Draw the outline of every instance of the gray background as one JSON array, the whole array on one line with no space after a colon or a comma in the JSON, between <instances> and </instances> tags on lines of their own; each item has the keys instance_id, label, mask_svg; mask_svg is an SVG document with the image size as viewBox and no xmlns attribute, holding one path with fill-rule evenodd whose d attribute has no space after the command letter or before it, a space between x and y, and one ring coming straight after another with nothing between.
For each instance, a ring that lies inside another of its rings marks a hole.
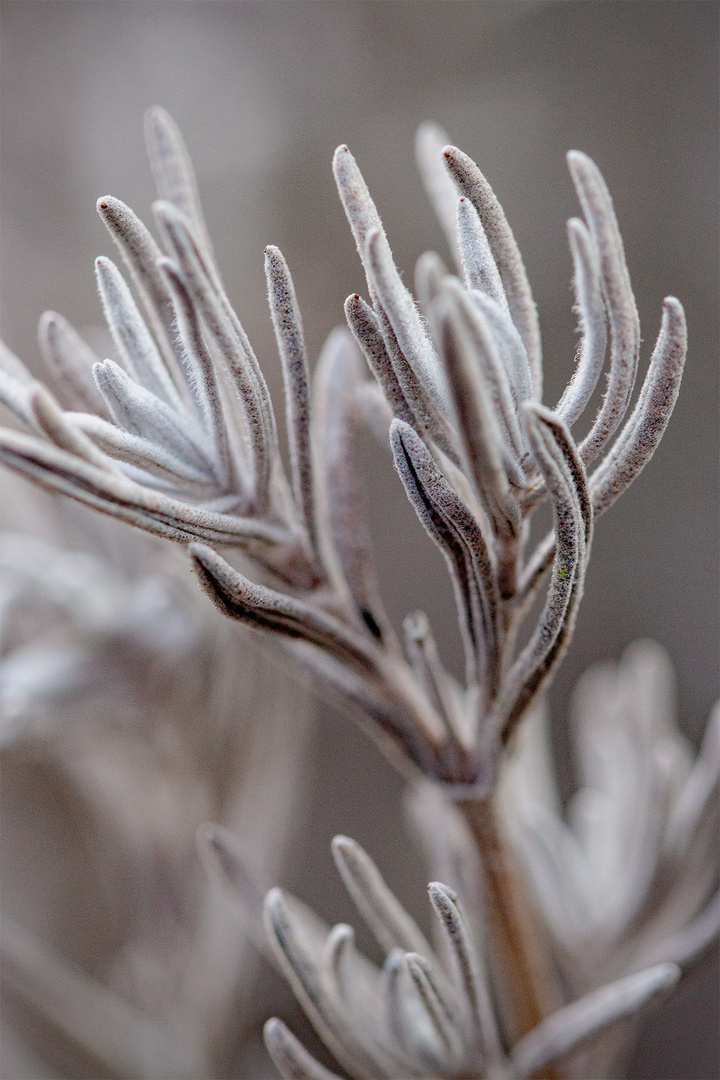
<instances>
[{"instance_id":1,"label":"gray background","mask_svg":"<svg viewBox=\"0 0 720 1080\"><path fill-rule=\"evenodd\" d=\"M665 644L677 667L679 717L696 740L717 692L717 319L718 7L714 2L377 2L173 0L27 0L2 3L2 319L4 339L32 366L38 362L33 327L44 308L58 309L78 327L96 327L102 319L93 284L92 259L112 246L93 208L97 196L115 193L148 220L152 192L140 133L143 109L157 101L180 122L194 158L211 234L225 281L275 392L279 387L279 367L264 296L262 249L269 241L282 247L294 274L312 355L341 316L342 300L364 284L329 166L334 146L347 141L366 176L407 279L420 252L443 244L414 170L413 133L420 120L434 118L477 160L501 199L526 260L544 333L548 404L555 402L572 369L575 344L564 221L578 210L562 157L571 146L584 150L598 162L613 193L644 328L645 362L658 330L661 297L675 293L687 307L691 355L679 405L655 461L597 528L589 579L575 641L550 697L561 725L573 681L591 661L615 657L635 637L650 636ZM328 712L321 725L312 808L288 883L329 919L353 918L334 876L327 843L335 832L347 832L367 845L401 896L423 916L425 873L403 831L399 783L378 753L346 720ZM442 562L418 530L384 454L370 444L363 449L381 572L390 613L397 621L412 607L428 610L450 663L458 641ZM716 970L706 962L648 1022L632 1066L633 1078L706 1080L717 1073Z\"/></svg>"}]
</instances>

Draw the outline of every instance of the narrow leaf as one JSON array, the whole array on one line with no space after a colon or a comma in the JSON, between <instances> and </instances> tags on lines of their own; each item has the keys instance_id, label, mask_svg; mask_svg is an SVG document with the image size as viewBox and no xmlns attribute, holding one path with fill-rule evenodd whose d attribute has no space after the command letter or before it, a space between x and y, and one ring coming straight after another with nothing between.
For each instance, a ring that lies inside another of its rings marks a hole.
<instances>
[{"instance_id":1,"label":"narrow leaf","mask_svg":"<svg viewBox=\"0 0 720 1080\"><path fill-rule=\"evenodd\" d=\"M605 459L593 474L590 481L595 513L600 514L610 507L648 463L664 434L678 396L686 356L687 336L683 308L675 298L665 298L661 329L642 389L635 407L620 436Z\"/></svg>"},{"instance_id":2,"label":"narrow leaf","mask_svg":"<svg viewBox=\"0 0 720 1080\"><path fill-rule=\"evenodd\" d=\"M479 524L445 479L418 435L409 427L396 420L391 426L391 442L396 466L409 499L428 534L443 552L451 574L466 652L467 678L470 686L479 680L485 691L492 694L497 675L499 590L495 568Z\"/></svg>"},{"instance_id":3,"label":"narrow leaf","mask_svg":"<svg viewBox=\"0 0 720 1080\"><path fill-rule=\"evenodd\" d=\"M462 259L463 274L467 288L479 291L490 298L504 311L509 314L509 307L499 272L491 251L479 214L468 198L460 197L457 203L458 234Z\"/></svg>"},{"instance_id":4,"label":"narrow leaf","mask_svg":"<svg viewBox=\"0 0 720 1080\"><path fill-rule=\"evenodd\" d=\"M421 309L425 312L429 311L432 302L439 293L443 281L448 273L444 263L434 251L427 251L418 258L415 269L415 284L416 292Z\"/></svg>"},{"instance_id":5,"label":"narrow leaf","mask_svg":"<svg viewBox=\"0 0 720 1080\"><path fill-rule=\"evenodd\" d=\"M440 882L433 882L427 887L431 902L445 937L448 948L456 967L458 978L458 987L466 1003L467 1014L479 1049L491 1066L501 1061L503 1056L491 1001L489 995L485 973L481 969L466 923L454 892Z\"/></svg>"},{"instance_id":6,"label":"narrow leaf","mask_svg":"<svg viewBox=\"0 0 720 1080\"><path fill-rule=\"evenodd\" d=\"M268 936L278 961L292 989L316 1030L341 1065L359 1080L375 1080L382 1075L382 1067L360 1042L344 1014L326 991L315 954L314 941L322 934L319 922L303 905L274 888L268 895L265 902L265 923Z\"/></svg>"},{"instance_id":7,"label":"narrow leaf","mask_svg":"<svg viewBox=\"0 0 720 1080\"><path fill-rule=\"evenodd\" d=\"M509 381L516 409L525 401L530 400L532 396L532 377L523 343L510 317L490 298L473 290L470 295L475 306L480 312L490 329Z\"/></svg>"},{"instance_id":8,"label":"narrow leaf","mask_svg":"<svg viewBox=\"0 0 720 1080\"><path fill-rule=\"evenodd\" d=\"M460 261L458 246L457 213L457 195L455 187L444 166L443 151L447 141L446 133L440 126L432 122L424 122L417 129L415 144L416 159L423 183L434 211L446 237L449 249L459 269Z\"/></svg>"},{"instance_id":9,"label":"narrow leaf","mask_svg":"<svg viewBox=\"0 0 720 1080\"><path fill-rule=\"evenodd\" d=\"M0 402L13 412L22 422L35 431L38 430L29 402L29 388L36 382L25 364L0 340Z\"/></svg>"},{"instance_id":10,"label":"narrow leaf","mask_svg":"<svg viewBox=\"0 0 720 1080\"><path fill-rule=\"evenodd\" d=\"M599 257L610 330L610 366L607 390L597 417L590 431L580 446L580 456L586 465L597 457L620 423L628 406L637 373L640 339L639 320L625 260L623 245L609 193L602 175L589 157L577 151L570 151L567 156L568 166Z\"/></svg>"},{"instance_id":11,"label":"narrow leaf","mask_svg":"<svg viewBox=\"0 0 720 1080\"><path fill-rule=\"evenodd\" d=\"M0 341L0 369L13 379L20 383L25 384L34 381L34 377L23 362L6 346L4 342Z\"/></svg>"},{"instance_id":12,"label":"narrow leaf","mask_svg":"<svg viewBox=\"0 0 720 1080\"><path fill-rule=\"evenodd\" d=\"M273 411L267 387L256 358L245 333L222 289L216 274L194 238L189 221L170 203L160 202L155 205L156 214L166 231L186 283L221 360L229 374L239 399L247 425L254 472L254 491L258 514L266 513L269 505L272 468L278 456L277 436Z\"/></svg>"},{"instance_id":13,"label":"narrow leaf","mask_svg":"<svg viewBox=\"0 0 720 1080\"><path fill-rule=\"evenodd\" d=\"M326 941L321 960L321 966L325 977L339 1000L346 1004L350 1001L351 996L353 976L352 963L355 958L355 934L353 928L346 924L337 924L332 929Z\"/></svg>"},{"instance_id":14,"label":"narrow leaf","mask_svg":"<svg viewBox=\"0 0 720 1080\"><path fill-rule=\"evenodd\" d=\"M311 1056L280 1019L272 1018L265 1023L263 1031L266 1048L278 1070L286 1080L341 1080L336 1074L329 1071Z\"/></svg>"},{"instance_id":15,"label":"narrow leaf","mask_svg":"<svg viewBox=\"0 0 720 1080\"><path fill-rule=\"evenodd\" d=\"M14 414L21 422L34 431L40 433L30 406L30 389L31 383L26 383L10 375L4 370L0 368L0 402Z\"/></svg>"},{"instance_id":16,"label":"narrow leaf","mask_svg":"<svg viewBox=\"0 0 720 1080\"><path fill-rule=\"evenodd\" d=\"M163 254L147 228L127 205L110 195L97 200L97 211L118 247L133 280L156 339L175 382L178 386L182 386L182 376L174 351L174 316L171 298L165 281L156 264Z\"/></svg>"},{"instance_id":17,"label":"narrow leaf","mask_svg":"<svg viewBox=\"0 0 720 1080\"><path fill-rule=\"evenodd\" d=\"M379 640L392 640L394 635L382 605L373 559L370 539L362 512L362 499L357 474L357 441L360 419L357 390L360 380L360 357L348 332L339 327L331 334L322 351L315 374L313 403L318 503L321 524L320 537L324 561L340 597L347 596L361 625Z\"/></svg>"},{"instance_id":18,"label":"narrow leaf","mask_svg":"<svg viewBox=\"0 0 720 1080\"><path fill-rule=\"evenodd\" d=\"M554 1013L521 1040L514 1049L511 1058L518 1077L527 1078L546 1065L572 1051L620 1020L634 1015L651 1000L660 995L677 982L681 973L676 964L661 964L604 986Z\"/></svg>"},{"instance_id":19,"label":"narrow leaf","mask_svg":"<svg viewBox=\"0 0 720 1080\"><path fill-rule=\"evenodd\" d=\"M210 597L225 614L257 628L275 632L287 637L303 639L327 651L338 659L367 673L373 673L377 662L372 649L359 634L336 618L309 604L266 587L252 583L210 548L200 544L194 544L191 548L193 563L201 584Z\"/></svg>"},{"instance_id":20,"label":"narrow leaf","mask_svg":"<svg viewBox=\"0 0 720 1080\"><path fill-rule=\"evenodd\" d=\"M126 371L151 392L175 409L182 409L182 401L132 298L130 291L118 270L110 260L100 256L95 262L97 283L104 309L106 320Z\"/></svg>"},{"instance_id":21,"label":"narrow leaf","mask_svg":"<svg viewBox=\"0 0 720 1080\"><path fill-rule=\"evenodd\" d=\"M427 957L433 957L432 949L414 921L388 888L375 864L359 844L346 836L336 836L332 843L332 850L336 865L346 887L361 914L384 950L389 953L397 947L404 952L417 952Z\"/></svg>"},{"instance_id":22,"label":"narrow leaf","mask_svg":"<svg viewBox=\"0 0 720 1080\"><path fill-rule=\"evenodd\" d=\"M520 527L519 510L511 494L503 457L504 440L491 406L491 399L484 375L477 365L477 348L484 344L491 350L492 343L471 338L469 329L457 310L453 297L444 292L434 309L440 346L470 475L483 508L489 515L495 532L503 540L515 543Z\"/></svg>"},{"instance_id":23,"label":"narrow leaf","mask_svg":"<svg viewBox=\"0 0 720 1080\"><path fill-rule=\"evenodd\" d=\"M504 345L513 343L510 319L503 319L503 313L492 300L478 293L468 294L457 278L447 277L443 284L441 295L449 311L465 326L467 333L464 339L470 354L467 360L480 372L491 397L494 414L501 424L505 443L503 461L510 479L522 489L525 485L520 463L527 455L527 445L520 428L517 411L520 402L530 397L530 378L521 342L517 341L521 351L506 355Z\"/></svg>"},{"instance_id":24,"label":"narrow leaf","mask_svg":"<svg viewBox=\"0 0 720 1080\"><path fill-rule=\"evenodd\" d=\"M570 641L582 592L592 530L592 509L583 467L567 429L550 411L539 405L526 405L526 421L534 457L542 474L553 502L555 537L555 557L546 602L530 641L516 661L504 682L497 708L503 740L507 740L512 729L542 685L546 684Z\"/></svg>"},{"instance_id":25,"label":"narrow leaf","mask_svg":"<svg viewBox=\"0 0 720 1080\"><path fill-rule=\"evenodd\" d=\"M64 413L52 396L41 383L37 383L29 389L29 405L37 427L58 447L82 458L98 468L112 472L116 471L114 466L84 433L68 414Z\"/></svg>"},{"instance_id":26,"label":"narrow leaf","mask_svg":"<svg viewBox=\"0 0 720 1080\"><path fill-rule=\"evenodd\" d=\"M146 530L183 543L199 538L209 543L234 544L243 548L268 565L267 556L276 546L285 551L290 539L286 530L261 521L215 512L170 498L156 490L145 487L121 475L105 471L66 451L27 435L7 429L0 429L0 458L9 466L51 490L59 491L112 516Z\"/></svg>"},{"instance_id":27,"label":"narrow leaf","mask_svg":"<svg viewBox=\"0 0 720 1080\"><path fill-rule=\"evenodd\" d=\"M164 481L177 493L195 496L210 500L219 494L216 482L208 473L199 470L157 444L143 437L131 434L96 416L80 413L68 413L64 415L104 453L122 464L133 466L148 474L146 482L152 486L154 477ZM105 460L106 467L111 464ZM74 449L68 445L66 449Z\"/></svg>"},{"instance_id":28,"label":"narrow leaf","mask_svg":"<svg viewBox=\"0 0 720 1080\"><path fill-rule=\"evenodd\" d=\"M503 284L513 321L523 341L533 374L534 397L540 399L542 391L542 374L540 332L537 314L526 272L518 247L501 206L487 181L473 161L456 147L448 146L443 151L447 168L460 194L468 199L478 212Z\"/></svg>"},{"instance_id":29,"label":"narrow leaf","mask_svg":"<svg viewBox=\"0 0 720 1080\"><path fill-rule=\"evenodd\" d=\"M442 412L447 408L447 392L437 356L420 316L412 296L403 284L394 262L384 234L377 229L368 233L366 256L367 271L374 286L377 299L385 312L391 325L399 347L433 405Z\"/></svg>"},{"instance_id":30,"label":"narrow leaf","mask_svg":"<svg viewBox=\"0 0 720 1080\"><path fill-rule=\"evenodd\" d=\"M209 873L218 876L231 891L239 906L254 944L266 957L271 958L263 922L263 904L269 885L261 871L251 864L247 854L233 833L218 824L207 822L198 827L196 837L197 849L202 860Z\"/></svg>"},{"instance_id":31,"label":"narrow leaf","mask_svg":"<svg viewBox=\"0 0 720 1080\"><path fill-rule=\"evenodd\" d=\"M163 401L137 383L111 360L107 360L93 368L95 381L119 427L158 445L177 458L208 476L212 476L212 465L206 450L200 443L202 436L197 426L186 416L181 415Z\"/></svg>"},{"instance_id":32,"label":"narrow leaf","mask_svg":"<svg viewBox=\"0 0 720 1080\"><path fill-rule=\"evenodd\" d=\"M392 363L375 313L358 294L353 294L345 300L345 312L348 325L378 383L382 389L394 416L412 424L416 423L416 417L406 397Z\"/></svg>"},{"instance_id":33,"label":"narrow leaf","mask_svg":"<svg viewBox=\"0 0 720 1080\"><path fill-rule=\"evenodd\" d=\"M242 488L243 462L235 460L240 456L240 447L235 445L226 417L226 405L213 360L204 338L197 309L193 303L185 281L178 267L170 259L160 259L159 265L167 280L173 297L177 331L182 346L187 382L202 423L213 448L213 468L219 484L227 490Z\"/></svg>"},{"instance_id":34,"label":"narrow leaf","mask_svg":"<svg viewBox=\"0 0 720 1080\"><path fill-rule=\"evenodd\" d=\"M599 257L594 242L585 225L580 219L572 218L567 223L568 237L574 268L574 284L579 325L582 336L576 371L558 403L555 412L570 428L583 412L596 387L604 362L607 345L607 334Z\"/></svg>"},{"instance_id":35,"label":"narrow leaf","mask_svg":"<svg viewBox=\"0 0 720 1080\"><path fill-rule=\"evenodd\" d=\"M458 738L457 722L462 706L462 693L455 681L445 669L441 661L427 616L422 612L415 612L405 618L403 625L406 651L419 682L432 705L443 720L447 728Z\"/></svg>"},{"instance_id":36,"label":"narrow leaf","mask_svg":"<svg viewBox=\"0 0 720 1080\"><path fill-rule=\"evenodd\" d=\"M460 466L459 450L455 434L449 421L435 406L399 345L394 330L386 313L378 301L375 306L378 322L389 357L399 385L414 418L412 424L430 441L435 442L454 464Z\"/></svg>"},{"instance_id":37,"label":"narrow leaf","mask_svg":"<svg viewBox=\"0 0 720 1080\"><path fill-rule=\"evenodd\" d=\"M309 368L300 312L291 275L279 248L268 246L265 250L265 268L271 314L282 365L285 390L286 416L293 492L300 519L307 529L313 548L317 543L310 437L310 391Z\"/></svg>"},{"instance_id":38,"label":"narrow leaf","mask_svg":"<svg viewBox=\"0 0 720 1080\"><path fill-rule=\"evenodd\" d=\"M427 1016L438 1039L450 1056L455 1059L459 1058L462 1052L462 1043L461 1034L463 1017L458 1014L458 1004L452 1000L448 987L438 980L436 971L421 954L409 953L404 958L410 977Z\"/></svg>"},{"instance_id":39,"label":"narrow leaf","mask_svg":"<svg viewBox=\"0 0 720 1080\"><path fill-rule=\"evenodd\" d=\"M353 234L361 261L366 270L367 243L371 233L377 232L381 237L385 237L382 222L361 173L353 156L346 145L341 145L335 152L333 159L333 170L341 201ZM376 300L375 286L368 275L368 284L372 302ZM383 242L387 245L386 237Z\"/></svg>"},{"instance_id":40,"label":"narrow leaf","mask_svg":"<svg viewBox=\"0 0 720 1080\"><path fill-rule=\"evenodd\" d=\"M147 151L159 197L173 203L192 223L208 254L212 257L212 248L204 220L192 163L179 128L167 111L158 105L147 110L145 117L145 132Z\"/></svg>"},{"instance_id":41,"label":"narrow leaf","mask_svg":"<svg viewBox=\"0 0 720 1080\"><path fill-rule=\"evenodd\" d=\"M92 366L101 360L75 330L61 315L48 310L41 317L38 327L38 339L43 359L59 384L58 392L66 407L73 410L95 413L105 419L109 416L106 405L95 384L92 375Z\"/></svg>"}]
</instances>

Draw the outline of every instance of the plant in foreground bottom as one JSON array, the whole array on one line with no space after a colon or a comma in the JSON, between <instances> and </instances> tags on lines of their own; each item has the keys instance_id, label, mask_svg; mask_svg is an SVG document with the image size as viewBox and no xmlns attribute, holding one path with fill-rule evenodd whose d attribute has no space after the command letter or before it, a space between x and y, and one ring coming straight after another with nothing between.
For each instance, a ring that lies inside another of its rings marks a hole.
<instances>
[{"instance_id":1,"label":"plant in foreground bottom","mask_svg":"<svg viewBox=\"0 0 720 1080\"><path fill-rule=\"evenodd\" d=\"M370 303L354 293L345 303L348 330L334 331L321 354L312 384L292 278L278 248L265 249L270 307L285 380L290 476L281 463L275 417L262 372L215 266L184 144L168 114L157 108L148 113L148 145L161 199L154 207L167 255L127 205L107 196L97 206L128 267L145 319L118 269L104 257L97 261L98 284L119 361L97 359L62 317L49 313L40 322L41 351L57 375L68 410L6 350L0 392L31 433L3 431L0 455L7 464L44 485L158 535L189 544L198 579L223 613L270 634L351 710L418 789L431 781L436 808L418 813L428 835L446 821L445 849L453 832L475 857L478 874L464 903L482 908L488 972L501 1044L518 1048L545 1024L562 1024L563 984L552 958L552 922L529 894L513 847L535 868L529 845L509 840L518 823L505 811L501 784L518 724L540 698L570 642L581 597L595 519L613 504L653 455L675 403L685 358L686 332L681 304L665 299L661 329L638 400L623 426L639 366L639 323L612 203L600 173L587 156L572 151L567 159L585 218L567 223L582 340L575 374L554 410L541 404L542 370L538 320L523 263L501 206L476 165L429 124L418 133L418 157L461 276L450 274L436 254L422 256L416 272L419 306L400 280L381 221L354 159L344 145L334 155L336 183L364 266ZM402 644L385 613L358 504L354 436L365 421L388 432L397 471L420 520L447 559L466 653L463 685L445 671L425 615L407 617ZM610 343L607 385L597 416L579 444L570 431L591 401ZM552 507L553 531L528 555L529 519L544 501ZM467 1043L450 1054L447 1076L471 1067ZM217 553L218 545L242 555L254 581ZM545 576L548 591L534 627L525 626ZM428 1019L416 1003L409 1010L421 1029ZM376 381L365 378L363 356Z\"/></svg>"},{"instance_id":2,"label":"plant in foreground bottom","mask_svg":"<svg viewBox=\"0 0 720 1080\"><path fill-rule=\"evenodd\" d=\"M560 1076L592 1079L620 1075L641 1009L678 980L681 968L697 958L717 934L720 921L716 848L720 760L720 708L716 708L696 761L673 722L669 664L662 651L652 643L638 643L629 649L619 669L602 665L586 673L576 693L574 732L581 765L582 786L574 798L567 826L560 811L541 709L529 718L503 780L502 797L536 902L549 929L552 960L562 988L561 1005L513 1045L505 1037L487 961L489 944L481 910L464 912L456 888L474 900L472 853L452 844L454 828L433 789L416 791L414 813L424 825L434 820L443 871L453 878L454 889L435 881L428 889L436 918L434 948L389 890L366 853L351 839L336 836L332 852L346 887L385 954L382 970L356 952L352 927L340 923L330 930L299 901L275 888L265 899L265 924L277 961L321 1038L351 1077L471 1077L486 1080L520 1080L558 1065ZM266 1044L282 1075L290 1080L330 1080L334 1076L309 1055L279 1019L265 1025ZM216 827L205 841L233 885L243 878L230 836Z\"/></svg>"}]
</instances>

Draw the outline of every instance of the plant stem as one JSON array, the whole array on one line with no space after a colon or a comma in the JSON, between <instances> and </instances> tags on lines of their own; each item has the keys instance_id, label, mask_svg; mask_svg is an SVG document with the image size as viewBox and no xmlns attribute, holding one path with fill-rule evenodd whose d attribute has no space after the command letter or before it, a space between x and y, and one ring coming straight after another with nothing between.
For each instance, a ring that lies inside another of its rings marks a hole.
<instances>
[{"instance_id":1,"label":"plant stem","mask_svg":"<svg viewBox=\"0 0 720 1080\"><path fill-rule=\"evenodd\" d=\"M508 1040L511 1045L563 1004L552 963L544 942L544 936L527 895L521 870L503 830L494 802L490 800L462 800L457 804L466 821L480 853L484 895L488 957ZM544 1070L538 1080L557 1080L557 1072Z\"/></svg>"}]
</instances>

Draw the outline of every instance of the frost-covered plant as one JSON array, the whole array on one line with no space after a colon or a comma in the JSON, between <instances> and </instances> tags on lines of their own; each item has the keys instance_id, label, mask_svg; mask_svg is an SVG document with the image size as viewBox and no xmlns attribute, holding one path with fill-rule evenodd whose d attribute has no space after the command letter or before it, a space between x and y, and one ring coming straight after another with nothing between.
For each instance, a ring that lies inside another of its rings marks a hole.
<instances>
[{"instance_id":1,"label":"frost-covered plant","mask_svg":"<svg viewBox=\"0 0 720 1080\"><path fill-rule=\"evenodd\" d=\"M709 942L718 918L718 896L705 909L704 905L717 884L718 868L711 855L716 838L720 760L720 706L715 707L697 756L679 731L674 717L671 668L663 649L651 642L637 642L627 650L620 665L597 665L584 675L576 690L571 723L580 785L564 815L558 798L544 712L540 709L525 725L505 779L506 812L542 910L556 942L565 980L578 993L602 978L611 978L660 958L684 964Z\"/></svg>"},{"instance_id":2,"label":"frost-covered plant","mask_svg":"<svg viewBox=\"0 0 720 1080\"><path fill-rule=\"evenodd\" d=\"M303 903L275 888L267 895L264 914L267 932L279 964L319 1035L350 1077L477 1077L483 1080L521 1080L532 1075L596 1079L621 1073L641 1009L677 982L681 968L697 958L718 933L720 918L716 848L720 765L719 712L713 714L702 749L695 759L673 722L669 662L657 645L639 642L628 650L620 668L597 667L585 674L576 694L575 730L581 762L582 785L574 797L568 825L564 822L549 756L543 711L539 708L522 729L519 748L503 775L502 802L549 936L560 993L557 1008L513 1044L505 1033L488 961L490 945L482 909L476 905L477 857L434 789L416 791L414 813L435 845L435 863L454 884L430 883L428 894L437 919L433 947L389 890L369 857L352 839L335 837L332 854L346 887L384 953L382 970L356 951L350 925L325 926ZM265 1025L266 1044L282 1075L293 1080L333 1080L335 1075L319 1064L277 1018ZM217 828L207 835L208 845L236 890L243 877L231 836ZM474 903L464 912L462 894Z\"/></svg>"},{"instance_id":3,"label":"frost-covered plant","mask_svg":"<svg viewBox=\"0 0 720 1080\"><path fill-rule=\"evenodd\" d=\"M278 248L265 249L269 302L283 369L290 470L283 469L272 403L256 357L222 286L200 211L191 167L179 133L166 113L156 108L148 113L147 140L161 199L154 207L167 255L129 208L110 196L99 201L98 210L117 243L145 312L144 320L120 272L105 258L97 262L98 284L120 362L94 360L73 329L55 314L41 321L41 350L72 392L68 411L9 353L4 354L3 397L33 432L3 431L0 442L2 460L34 480L149 531L190 545L194 567L206 591L225 614L268 633L347 705L418 789L431 781L436 795L419 797L421 827L442 850L455 832L478 876L467 875L466 906L482 909L488 969L506 1071L510 1046L519 1046L564 1004L548 926L530 899L515 856L498 787L519 722L540 698L570 642L582 593L595 518L611 506L652 456L675 404L685 357L686 333L682 306L673 298L665 299L661 329L639 397L627 420L640 354L639 322L610 195L597 168L583 153L570 152L569 167L585 217L568 222L581 341L575 373L555 409L541 404L542 376L539 324L523 263L504 213L478 167L430 124L420 129L418 157L461 276L449 274L436 254L427 254L417 263L417 304L397 271L380 218L349 149L340 146L333 161L338 189L364 266L370 303L354 293L345 303L348 330L334 330L321 354L312 383L292 278ZM466 657L462 685L443 666L426 616L408 616L401 644L384 610L357 498L356 428L367 421L388 434L398 474L422 524L446 557L453 585ZM579 443L570 432L594 396L609 350L607 385L596 417ZM529 520L543 501L553 509L553 531L528 554ZM484 1068L465 1045L442 1075ZM217 552L219 545L244 557L242 572ZM544 604L534 604L546 574L549 578ZM366 379L362 357L375 378Z\"/></svg>"},{"instance_id":4,"label":"frost-covered plant","mask_svg":"<svg viewBox=\"0 0 720 1080\"><path fill-rule=\"evenodd\" d=\"M66 548L56 541L81 516L70 503L60 503L52 517L54 542L17 532L0 533L0 744L7 788L15 767L32 779L20 803L4 820L5 837L33 852L22 878L25 889L47 893L47 917L37 918L37 902L15 905L11 866L3 867L6 891L0 947L1 978L24 1016L41 1017L56 1046L65 1047L68 1074L78 1075L90 1060L103 1074L145 1080L191 1080L227 1075L242 1038L265 1017L254 1002L259 972L258 957L232 901L205 872L194 850L198 824L212 817L242 835L245 855L265 871L268 886L280 871L296 801L309 715L307 699L263 667L244 634L219 617L183 579L183 565L152 538L125 531L110 520L78 523L83 550L65 536ZM60 813L51 833L59 840L45 852L39 811L47 807L47 776L74 813ZM33 1063L33 1047L24 1044L3 1065L23 1069L22 1075L46 1075L46 1065ZM76 953L90 902L82 897L96 896L87 947ZM24 507L42 531L41 503L24 492ZM77 913L63 909L66 892L78 893ZM89 861L78 883L67 878ZM18 493L5 487L9 507ZM30 824L17 830L18 815Z\"/></svg>"},{"instance_id":5,"label":"frost-covered plant","mask_svg":"<svg viewBox=\"0 0 720 1080\"><path fill-rule=\"evenodd\" d=\"M398 274L377 212L350 152L342 146L335 156L336 181L365 267L372 308L356 294L346 301L348 323L385 397L385 407L365 389L359 351L346 332L331 334L316 371L312 411L306 350L291 277L278 249L265 249L269 299L284 374L291 474L288 482L281 463L275 418L261 370L215 269L184 147L170 118L157 108L148 115L148 143L162 199L154 206L170 255L163 255L141 222L117 198L100 199L98 209L123 255L158 341L154 340L118 270L104 257L97 261L98 284L120 361L88 362L88 351L60 316L46 314L39 328L44 357L67 377L80 411L65 412L14 356L5 355L4 399L38 435L4 431L0 452L5 462L45 484L136 525L179 541L200 540L239 548L269 573L274 589L250 581L204 544L191 548L199 577L224 612L283 638L326 681L359 706L395 757L414 772L475 791L492 789L502 748L528 704L546 683L568 644L583 586L594 517L609 507L644 466L662 434L677 395L685 353L685 324L680 303L665 300L662 329L640 398L618 439L589 479L585 471L606 448L628 409L638 364L640 331L621 241L606 186L589 158L574 152L568 162L588 223L572 219L569 228L583 341L575 374L555 411L540 404L541 364L538 322L523 264L502 210L473 161L425 128L418 145L436 196L457 205L457 244L464 280L448 275L435 255L420 260L417 284L427 324ZM424 617L407 621L405 655L385 615L357 512L352 438L360 397L392 415L391 444L402 482L426 529L445 554L452 574L466 653L466 686L458 687L441 667ZM606 359L606 321L611 334L608 385L598 417L578 447L569 432L591 398ZM554 506L555 530L528 559L524 551L530 515L544 499ZM547 569L551 571L547 598L528 645L515 656L517 633ZM444 160L452 180L435 175Z\"/></svg>"},{"instance_id":6,"label":"frost-covered plant","mask_svg":"<svg viewBox=\"0 0 720 1080\"><path fill-rule=\"evenodd\" d=\"M494 1007L492 988L484 960L456 892L439 882L432 882L427 889L437 922L437 950L432 947L386 886L372 861L355 842L343 836L333 840L334 858L352 896L386 955L382 971L355 951L352 927L339 923L329 931L300 902L276 889L269 892L265 906L268 934L287 977L314 1026L350 1077L481 1077L485 1080L521 1080L539 1073L634 1013L651 999L674 984L681 973L677 965L665 961L604 986L555 1011L511 1047L505 1045ZM297 1080L338 1080L312 1058L277 1018L265 1024L266 1044L282 1075Z\"/></svg>"},{"instance_id":7,"label":"frost-covered plant","mask_svg":"<svg viewBox=\"0 0 720 1080\"><path fill-rule=\"evenodd\" d=\"M585 674L576 689L571 720L579 787L564 815L554 779L546 715L540 707L520 732L519 745L504 778L505 815L551 938L554 958L568 996L581 995L592 987L663 961L685 966L699 957L720 930L719 866L716 855L720 804L720 702L715 706L697 756L677 728L674 712L672 669L664 651L653 642L637 642L627 650L620 665L597 665ZM588 1076L603 1075L628 1046L635 1028L625 1026L608 1035L583 1064Z\"/></svg>"}]
</instances>

